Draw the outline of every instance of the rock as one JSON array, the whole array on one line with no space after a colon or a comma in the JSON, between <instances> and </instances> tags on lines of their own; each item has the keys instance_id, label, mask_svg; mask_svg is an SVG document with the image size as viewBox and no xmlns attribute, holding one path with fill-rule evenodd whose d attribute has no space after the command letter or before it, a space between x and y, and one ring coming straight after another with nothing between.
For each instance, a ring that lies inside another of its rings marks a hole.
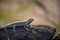
<instances>
[{"instance_id":1,"label":"rock","mask_svg":"<svg viewBox=\"0 0 60 40\"><path fill-rule=\"evenodd\" d=\"M29 27L30 31L25 30L25 28L19 27L16 28L16 33L13 33L12 37L11 35L11 40L53 40L53 37L55 33L56 29L51 27L47 25L36 25L32 26L30 29Z\"/></svg>"},{"instance_id":2,"label":"rock","mask_svg":"<svg viewBox=\"0 0 60 40\"><path fill-rule=\"evenodd\" d=\"M1 28L0 29L0 40L7 40L8 38L8 36L5 29L3 28L5 27Z\"/></svg>"},{"instance_id":3,"label":"rock","mask_svg":"<svg viewBox=\"0 0 60 40\"><path fill-rule=\"evenodd\" d=\"M56 31L56 29L51 27L51 26L48 26L48 25L34 25L34 26L32 26L33 28L31 29L31 32L29 34L27 38L28 40L31 39L31 40L52 40L53 37ZM29 38L29 39L28 38Z\"/></svg>"},{"instance_id":4,"label":"rock","mask_svg":"<svg viewBox=\"0 0 60 40\"><path fill-rule=\"evenodd\" d=\"M60 34L59 34L52 40L60 40Z\"/></svg>"},{"instance_id":5,"label":"rock","mask_svg":"<svg viewBox=\"0 0 60 40\"><path fill-rule=\"evenodd\" d=\"M34 20L32 19L27 20L29 21L24 22L20 22L11 24L6 26L2 28L0 28L0 40L9 40L7 39L12 40L52 40L53 37L56 31L56 29L50 26L46 25L28 25ZM14 25L15 25L15 26L14 27ZM32 26L32 27L31 28L31 26Z\"/></svg>"}]
</instances>

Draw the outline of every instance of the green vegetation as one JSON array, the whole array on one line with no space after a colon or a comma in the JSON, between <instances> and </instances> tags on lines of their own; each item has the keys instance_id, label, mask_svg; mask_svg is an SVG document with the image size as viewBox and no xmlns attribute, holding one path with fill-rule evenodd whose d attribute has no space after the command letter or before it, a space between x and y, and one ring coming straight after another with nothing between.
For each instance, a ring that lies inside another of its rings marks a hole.
<instances>
[{"instance_id":1,"label":"green vegetation","mask_svg":"<svg viewBox=\"0 0 60 40\"><path fill-rule=\"evenodd\" d=\"M3 9L1 6L0 9L0 20L4 20L9 18L10 17L9 12L10 11Z\"/></svg>"},{"instance_id":2,"label":"green vegetation","mask_svg":"<svg viewBox=\"0 0 60 40\"><path fill-rule=\"evenodd\" d=\"M21 5L18 9L17 11L23 12L28 10L32 7L29 5Z\"/></svg>"},{"instance_id":3,"label":"green vegetation","mask_svg":"<svg viewBox=\"0 0 60 40\"><path fill-rule=\"evenodd\" d=\"M0 2L8 3L7 2L9 1L7 0L0 0Z\"/></svg>"}]
</instances>

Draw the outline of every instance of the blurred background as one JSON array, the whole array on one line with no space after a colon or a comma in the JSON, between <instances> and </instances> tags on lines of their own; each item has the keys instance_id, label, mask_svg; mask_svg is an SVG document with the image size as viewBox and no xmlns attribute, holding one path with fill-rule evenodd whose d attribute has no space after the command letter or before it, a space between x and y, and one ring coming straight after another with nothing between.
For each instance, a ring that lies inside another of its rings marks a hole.
<instances>
[{"instance_id":1,"label":"blurred background","mask_svg":"<svg viewBox=\"0 0 60 40\"><path fill-rule=\"evenodd\" d=\"M27 20L30 18L33 18L35 20L30 24L33 25L49 25L55 27L56 27L57 31L56 33L59 34L60 32L60 1L58 0L0 0L0 26L3 26L8 24L11 23L18 21L22 21Z\"/></svg>"}]
</instances>

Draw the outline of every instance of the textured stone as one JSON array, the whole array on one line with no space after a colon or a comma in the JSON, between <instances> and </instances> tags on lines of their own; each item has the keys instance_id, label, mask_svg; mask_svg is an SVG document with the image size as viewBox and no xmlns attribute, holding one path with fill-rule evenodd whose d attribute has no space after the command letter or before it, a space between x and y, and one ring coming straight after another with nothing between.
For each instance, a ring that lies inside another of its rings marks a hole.
<instances>
[{"instance_id":1,"label":"textured stone","mask_svg":"<svg viewBox=\"0 0 60 40\"><path fill-rule=\"evenodd\" d=\"M7 39L12 40L52 40L54 35L56 31L56 29L50 26L46 25L29 25L33 20L34 19L29 19L29 20L25 22L15 23L8 25L2 28L0 28L0 40L9 40Z\"/></svg>"},{"instance_id":2,"label":"textured stone","mask_svg":"<svg viewBox=\"0 0 60 40\"><path fill-rule=\"evenodd\" d=\"M52 40L60 40L60 34L59 34Z\"/></svg>"}]
</instances>

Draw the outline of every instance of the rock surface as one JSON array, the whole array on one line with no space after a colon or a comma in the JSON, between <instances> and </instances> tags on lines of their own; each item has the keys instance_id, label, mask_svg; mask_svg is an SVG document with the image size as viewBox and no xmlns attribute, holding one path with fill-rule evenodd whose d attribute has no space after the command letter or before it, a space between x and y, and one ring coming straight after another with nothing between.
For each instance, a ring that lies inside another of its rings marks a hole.
<instances>
[{"instance_id":1,"label":"rock surface","mask_svg":"<svg viewBox=\"0 0 60 40\"><path fill-rule=\"evenodd\" d=\"M56 40L60 40L60 34L59 34L53 39Z\"/></svg>"},{"instance_id":2,"label":"rock surface","mask_svg":"<svg viewBox=\"0 0 60 40\"><path fill-rule=\"evenodd\" d=\"M6 26L2 28L0 28L0 40L9 40L7 39L12 40L53 40L53 37L56 31L56 29L50 26L46 25L29 25L32 21L32 19L29 19L28 21L19 23L19 26L18 23L14 23ZM25 25L20 25L23 24ZM29 20L30 20L31 21L29 21ZM26 25L26 23L27 23L27 24ZM13 26L14 25L16 26Z\"/></svg>"}]
</instances>

